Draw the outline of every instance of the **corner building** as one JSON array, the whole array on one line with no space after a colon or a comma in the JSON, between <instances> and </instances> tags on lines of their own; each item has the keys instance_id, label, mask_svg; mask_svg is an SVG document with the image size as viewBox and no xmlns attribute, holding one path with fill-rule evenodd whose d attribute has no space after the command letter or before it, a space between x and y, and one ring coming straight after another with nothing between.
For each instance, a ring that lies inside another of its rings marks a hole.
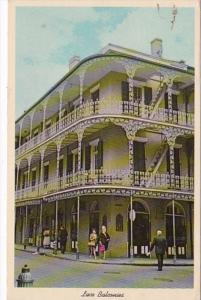
<instances>
[{"instance_id":1,"label":"corner building","mask_svg":"<svg viewBox=\"0 0 201 300\"><path fill-rule=\"evenodd\" d=\"M151 44L151 55L109 44L99 53L81 60L76 56L69 61L69 72L34 105L16 121L15 207L15 240L17 244L27 241L31 245L36 245L38 234L46 227L50 228L52 239L57 238L59 226L63 224L68 232L67 251L88 253L88 239L91 228L95 228L99 232L102 224L106 225L111 238L108 253L110 257L144 256L157 229L161 229L166 236L168 243L168 257L172 257L175 249L177 258L193 258L193 220L194 133L194 69L183 62L172 61L162 58L162 41L156 38Z\"/></svg>"}]
</instances>

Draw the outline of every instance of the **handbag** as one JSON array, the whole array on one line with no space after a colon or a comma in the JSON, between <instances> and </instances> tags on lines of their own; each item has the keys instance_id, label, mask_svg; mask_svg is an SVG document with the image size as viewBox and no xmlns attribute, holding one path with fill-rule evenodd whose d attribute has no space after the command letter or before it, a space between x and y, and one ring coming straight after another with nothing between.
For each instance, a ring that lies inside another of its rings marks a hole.
<instances>
[{"instance_id":1,"label":"handbag","mask_svg":"<svg viewBox=\"0 0 201 300\"><path fill-rule=\"evenodd\" d=\"M102 243L100 246L99 244L99 250L100 252L104 252L105 251L105 247Z\"/></svg>"}]
</instances>

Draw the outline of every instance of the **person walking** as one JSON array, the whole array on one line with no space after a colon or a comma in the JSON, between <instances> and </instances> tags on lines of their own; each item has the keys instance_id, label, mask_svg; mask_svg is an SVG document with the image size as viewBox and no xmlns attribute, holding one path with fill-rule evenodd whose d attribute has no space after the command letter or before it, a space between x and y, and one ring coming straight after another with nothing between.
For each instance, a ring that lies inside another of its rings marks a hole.
<instances>
[{"instance_id":1,"label":"person walking","mask_svg":"<svg viewBox=\"0 0 201 300\"><path fill-rule=\"evenodd\" d=\"M50 247L50 232L49 228L46 227L44 231L43 232L43 248L45 249Z\"/></svg>"},{"instance_id":2,"label":"person walking","mask_svg":"<svg viewBox=\"0 0 201 300\"><path fill-rule=\"evenodd\" d=\"M61 253L64 254L66 250L66 246L68 234L67 230L65 229L63 225L61 225L60 230L60 245Z\"/></svg>"},{"instance_id":3,"label":"person walking","mask_svg":"<svg viewBox=\"0 0 201 300\"><path fill-rule=\"evenodd\" d=\"M162 232L161 230L157 230L157 235L158 236L154 237L152 244L151 242L150 252L147 252L147 256L151 254L150 253L153 249L155 246L155 251L158 262L158 271L162 271L163 263L163 258L165 253L167 249L167 242L165 238L162 234Z\"/></svg>"},{"instance_id":4,"label":"person walking","mask_svg":"<svg viewBox=\"0 0 201 300\"><path fill-rule=\"evenodd\" d=\"M110 237L108 233L107 232L106 226L103 225L101 229L101 233L99 235L99 251L102 255L103 253L103 259L107 258L106 257L106 251L108 250L108 246L110 239Z\"/></svg>"},{"instance_id":5,"label":"person walking","mask_svg":"<svg viewBox=\"0 0 201 300\"><path fill-rule=\"evenodd\" d=\"M97 234L95 229L92 229L92 231L89 238L89 242L88 243L90 256L92 256L93 255L96 260L96 250L97 238Z\"/></svg>"}]
</instances>

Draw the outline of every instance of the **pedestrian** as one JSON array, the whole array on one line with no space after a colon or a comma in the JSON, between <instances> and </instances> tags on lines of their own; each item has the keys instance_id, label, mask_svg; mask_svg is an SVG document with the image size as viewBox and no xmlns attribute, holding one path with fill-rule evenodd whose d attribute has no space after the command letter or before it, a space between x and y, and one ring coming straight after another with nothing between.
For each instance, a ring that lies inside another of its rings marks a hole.
<instances>
[{"instance_id":1,"label":"pedestrian","mask_svg":"<svg viewBox=\"0 0 201 300\"><path fill-rule=\"evenodd\" d=\"M36 246L37 248L35 252L31 254L37 255L38 254L40 254L40 250L42 242L42 231L41 233L39 229L37 236L36 237Z\"/></svg>"},{"instance_id":2,"label":"pedestrian","mask_svg":"<svg viewBox=\"0 0 201 300\"><path fill-rule=\"evenodd\" d=\"M157 235L158 236L154 237L152 244L151 242L150 252L147 252L147 256L151 254L150 253L153 249L155 246L155 251L158 262L158 271L162 271L163 263L163 258L165 253L167 249L167 243L165 238L162 234L162 232L161 230L157 230Z\"/></svg>"},{"instance_id":3,"label":"pedestrian","mask_svg":"<svg viewBox=\"0 0 201 300\"><path fill-rule=\"evenodd\" d=\"M106 226L104 225L102 225L101 232L99 235L99 251L102 255L103 253L103 259L107 258L106 257L106 251L108 250L108 246L110 239L110 237L108 233L107 232Z\"/></svg>"},{"instance_id":4,"label":"pedestrian","mask_svg":"<svg viewBox=\"0 0 201 300\"><path fill-rule=\"evenodd\" d=\"M49 248L50 246L50 230L46 227L44 231L43 232L43 248Z\"/></svg>"},{"instance_id":5,"label":"pedestrian","mask_svg":"<svg viewBox=\"0 0 201 300\"><path fill-rule=\"evenodd\" d=\"M67 241L68 233L64 226L62 225L61 225L59 234L60 238L60 245L61 253L64 254L66 250L66 245Z\"/></svg>"},{"instance_id":6,"label":"pedestrian","mask_svg":"<svg viewBox=\"0 0 201 300\"><path fill-rule=\"evenodd\" d=\"M96 252L97 238L97 234L95 229L93 228L89 238L89 242L88 243L90 255L91 256L93 255L96 260Z\"/></svg>"}]
</instances>

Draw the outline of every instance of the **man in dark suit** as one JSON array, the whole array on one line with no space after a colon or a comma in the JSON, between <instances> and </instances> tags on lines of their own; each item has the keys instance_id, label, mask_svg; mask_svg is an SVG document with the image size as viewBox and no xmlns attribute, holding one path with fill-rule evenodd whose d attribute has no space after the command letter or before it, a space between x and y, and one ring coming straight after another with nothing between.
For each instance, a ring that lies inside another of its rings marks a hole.
<instances>
[{"instance_id":1,"label":"man in dark suit","mask_svg":"<svg viewBox=\"0 0 201 300\"><path fill-rule=\"evenodd\" d=\"M166 240L162 235L162 231L160 230L157 231L157 236L154 238L152 244L151 242L150 252L147 253L147 255L150 255L150 253L153 249L155 246L155 251L158 262L158 271L162 271L163 263L163 257L165 253L167 248L167 244Z\"/></svg>"},{"instance_id":2,"label":"man in dark suit","mask_svg":"<svg viewBox=\"0 0 201 300\"><path fill-rule=\"evenodd\" d=\"M64 254L66 250L66 246L68 234L67 230L65 229L63 225L61 225L60 230L60 243L61 253Z\"/></svg>"}]
</instances>

